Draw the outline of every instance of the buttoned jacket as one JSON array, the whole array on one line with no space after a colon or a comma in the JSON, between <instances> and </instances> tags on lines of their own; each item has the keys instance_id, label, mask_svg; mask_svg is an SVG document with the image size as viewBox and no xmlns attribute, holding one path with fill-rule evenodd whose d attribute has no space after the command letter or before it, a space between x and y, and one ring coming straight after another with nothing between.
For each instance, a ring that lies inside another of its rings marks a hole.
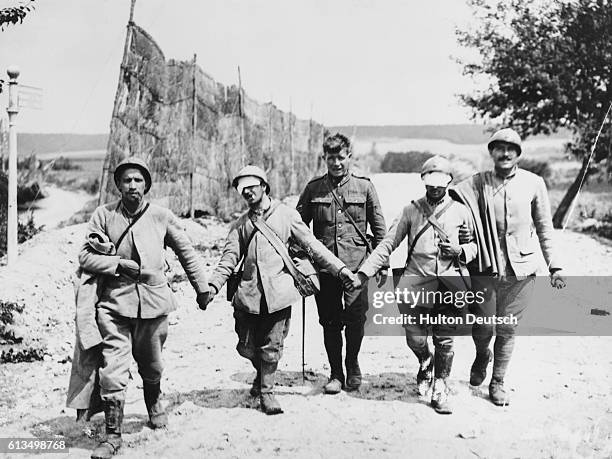
<instances>
[{"instance_id":1,"label":"buttoned jacket","mask_svg":"<svg viewBox=\"0 0 612 459\"><path fill-rule=\"evenodd\" d=\"M236 308L254 314L259 314L263 295L268 312L274 312L291 306L301 300L293 279L280 256L264 236L258 230L249 243L254 227L250 217L252 212L246 211L231 227L220 260L209 282L219 291L244 256L244 273L231 303ZM301 219L297 211L275 200L272 200L270 210L262 216L287 247L291 241L296 243L309 254L318 265L336 276L345 264L327 250L323 244L317 240Z\"/></svg>"},{"instance_id":2,"label":"buttoned jacket","mask_svg":"<svg viewBox=\"0 0 612 459\"><path fill-rule=\"evenodd\" d=\"M116 251L116 255L104 255L94 252L86 240L79 254L79 263L82 269L92 273L104 275L97 306L111 310L122 316L132 318L153 318L168 314L178 306L168 283L164 271L166 266L165 247L169 247L175 252L197 294L209 290L207 279L202 264L178 218L168 209L150 203L148 209L129 231ZM119 201L96 208L88 225L87 234L96 233L105 233L114 245L131 221ZM139 280L135 281L116 274L120 259L134 260L139 264L141 273Z\"/></svg>"},{"instance_id":3,"label":"buttoned jacket","mask_svg":"<svg viewBox=\"0 0 612 459\"><path fill-rule=\"evenodd\" d=\"M333 197L331 189L336 193L342 205L357 224L361 232L365 235L368 224L373 236L372 246L375 247L385 236L386 228L381 206L374 186L368 178L362 177L349 173L334 185L328 174L315 178L307 184L298 201L297 208L304 222L309 225L311 221L314 235L352 271L356 271L367 256L367 245Z\"/></svg>"}]
</instances>

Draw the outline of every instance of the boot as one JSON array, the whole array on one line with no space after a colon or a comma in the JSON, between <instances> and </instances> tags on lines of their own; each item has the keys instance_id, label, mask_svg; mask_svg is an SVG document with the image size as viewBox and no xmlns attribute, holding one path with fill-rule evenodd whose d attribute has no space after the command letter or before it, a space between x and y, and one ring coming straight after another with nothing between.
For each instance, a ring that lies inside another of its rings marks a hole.
<instances>
[{"instance_id":1,"label":"boot","mask_svg":"<svg viewBox=\"0 0 612 459\"><path fill-rule=\"evenodd\" d=\"M263 412L268 415L274 415L284 413L279 403L276 399L273 392L275 381L275 374L277 367L277 362L269 362L261 361L261 372L260 405Z\"/></svg>"},{"instance_id":2,"label":"boot","mask_svg":"<svg viewBox=\"0 0 612 459\"><path fill-rule=\"evenodd\" d=\"M434 358L433 354L429 353L427 357L423 358L419 358L419 364L420 364L416 379L417 381L417 391L420 396L426 395L432 385L433 379Z\"/></svg>"},{"instance_id":3,"label":"boot","mask_svg":"<svg viewBox=\"0 0 612 459\"><path fill-rule=\"evenodd\" d=\"M351 324L346 326L345 330L346 346L346 356L345 363L347 375L346 384L346 390L351 391L358 390L362 383L362 375L358 360L358 356L363 338L363 327L359 324Z\"/></svg>"},{"instance_id":4,"label":"boot","mask_svg":"<svg viewBox=\"0 0 612 459\"><path fill-rule=\"evenodd\" d=\"M505 406L509 405L510 401L509 395L504 388L504 384L503 380L492 378L489 387L489 397L492 402L497 406Z\"/></svg>"},{"instance_id":5,"label":"boot","mask_svg":"<svg viewBox=\"0 0 612 459\"><path fill-rule=\"evenodd\" d=\"M449 399L447 380L450 374L454 357L454 351L438 347L437 346L434 356L434 383L432 393L431 405L438 414L451 414L452 410Z\"/></svg>"},{"instance_id":6,"label":"boot","mask_svg":"<svg viewBox=\"0 0 612 459\"><path fill-rule=\"evenodd\" d=\"M253 397L258 397L261 393L261 372L260 370L261 362L259 358L253 358L251 361L253 366L256 370L256 376L252 382L251 389L250 387L249 394Z\"/></svg>"},{"instance_id":7,"label":"boot","mask_svg":"<svg viewBox=\"0 0 612 459\"><path fill-rule=\"evenodd\" d=\"M452 414L452 408L449 402L448 389L447 383L445 378L437 378L434 380L431 401L431 405L436 412L440 414Z\"/></svg>"},{"instance_id":8,"label":"boot","mask_svg":"<svg viewBox=\"0 0 612 459\"><path fill-rule=\"evenodd\" d=\"M323 326L324 344L330 365L331 371L330 377L328 382L324 388L325 393L330 394L335 394L339 393L344 385L345 379L342 364L342 349L343 345L341 327L337 326Z\"/></svg>"},{"instance_id":9,"label":"boot","mask_svg":"<svg viewBox=\"0 0 612 459\"><path fill-rule=\"evenodd\" d=\"M124 400L103 400L103 407L105 415L105 419L106 439L100 442L91 454L91 459L109 459L118 452L122 444L121 431L123 416Z\"/></svg>"},{"instance_id":10,"label":"boot","mask_svg":"<svg viewBox=\"0 0 612 459\"><path fill-rule=\"evenodd\" d=\"M160 399L160 382L153 384L147 383L143 383L144 398L149 418L149 426L153 429L167 428L168 422L168 418Z\"/></svg>"},{"instance_id":11,"label":"boot","mask_svg":"<svg viewBox=\"0 0 612 459\"><path fill-rule=\"evenodd\" d=\"M487 367L489 363L493 360L493 355L491 351L487 348L485 354L477 354L471 368L470 375L470 384L473 386L479 386L483 383L486 378L487 372Z\"/></svg>"}]
</instances>

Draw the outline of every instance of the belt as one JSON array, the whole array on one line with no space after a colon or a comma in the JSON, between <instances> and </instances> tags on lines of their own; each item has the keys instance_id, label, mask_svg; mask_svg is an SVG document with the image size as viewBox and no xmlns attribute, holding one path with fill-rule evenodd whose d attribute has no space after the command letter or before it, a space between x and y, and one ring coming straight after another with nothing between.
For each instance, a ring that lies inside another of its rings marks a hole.
<instances>
[{"instance_id":1,"label":"belt","mask_svg":"<svg viewBox=\"0 0 612 459\"><path fill-rule=\"evenodd\" d=\"M139 274L138 278L135 279L124 275L123 276L109 277L107 284L108 287L129 285L132 284L142 284L150 286L157 286L163 284L167 284L167 279L165 274L163 271L155 270L142 270Z\"/></svg>"}]
</instances>

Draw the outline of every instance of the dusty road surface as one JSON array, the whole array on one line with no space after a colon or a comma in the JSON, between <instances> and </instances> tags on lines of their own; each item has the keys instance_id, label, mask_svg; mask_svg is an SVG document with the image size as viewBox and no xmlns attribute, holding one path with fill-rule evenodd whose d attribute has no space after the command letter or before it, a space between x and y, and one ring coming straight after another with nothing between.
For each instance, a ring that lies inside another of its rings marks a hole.
<instances>
[{"instance_id":1,"label":"dusty road surface","mask_svg":"<svg viewBox=\"0 0 612 459\"><path fill-rule=\"evenodd\" d=\"M458 338L451 381L455 414L440 417L415 392L416 364L402 337L366 337L361 356L365 384L359 392L329 396L321 393L328 371L314 304L306 304L306 382L301 379L301 307L294 308L291 329L280 368L278 395L286 414L269 417L258 410L258 402L247 394L254 373L247 361L236 355L231 306L224 300L224 289L204 313L198 309L188 282L178 283L179 310L172 314L165 356L166 367L162 385L170 416L169 429L160 432L148 429L140 379L134 368L126 405L124 445L118 457L316 457L458 457L462 458L569 457L612 457L612 337L519 337L507 379L512 395L511 406L498 408L487 400L486 388L469 388L469 367L475 354L469 337ZM21 247L21 258L13 271L0 267L2 299L19 299L27 305L19 323L27 329L27 339L39 338L48 348L43 362L0 365L0 436L65 437L71 446L69 457L88 457L103 427L103 417L97 414L89 423L75 424L74 411L63 408L73 342L73 311L71 277L85 228L84 224L42 233ZM568 232L558 235L561 244L572 257L572 274L612 275L612 245L581 234ZM208 219L203 226L185 220L186 228L212 269L228 226ZM380 186L383 204L391 209L390 193ZM588 315L589 305L576 298L576 308Z\"/></svg>"}]
</instances>

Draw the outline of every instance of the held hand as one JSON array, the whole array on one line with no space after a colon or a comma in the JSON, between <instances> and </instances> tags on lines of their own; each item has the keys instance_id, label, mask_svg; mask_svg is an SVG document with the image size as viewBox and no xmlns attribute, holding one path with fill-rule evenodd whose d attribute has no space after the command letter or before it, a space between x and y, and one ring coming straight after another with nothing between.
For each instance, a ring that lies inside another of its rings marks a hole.
<instances>
[{"instance_id":1,"label":"held hand","mask_svg":"<svg viewBox=\"0 0 612 459\"><path fill-rule=\"evenodd\" d=\"M440 251L441 249L441 254L446 257L450 257L450 258L459 256L461 253L461 247L457 244L450 242L440 242L439 245Z\"/></svg>"},{"instance_id":2,"label":"held hand","mask_svg":"<svg viewBox=\"0 0 612 459\"><path fill-rule=\"evenodd\" d=\"M359 289L366 285L368 281L368 278L363 272L359 271L356 276L356 280L353 284L354 290Z\"/></svg>"},{"instance_id":3,"label":"held hand","mask_svg":"<svg viewBox=\"0 0 612 459\"><path fill-rule=\"evenodd\" d=\"M472 233L468 227L467 224L463 223L459 228L458 240L460 245L466 244L472 241L473 237L472 238Z\"/></svg>"},{"instance_id":4,"label":"held hand","mask_svg":"<svg viewBox=\"0 0 612 459\"><path fill-rule=\"evenodd\" d=\"M376 279L377 287L379 288L383 287L386 282L388 274L388 269L386 268L381 268L377 273L375 279ZM358 273L358 276L363 275L363 273Z\"/></svg>"},{"instance_id":5,"label":"held hand","mask_svg":"<svg viewBox=\"0 0 612 459\"><path fill-rule=\"evenodd\" d=\"M565 277L562 275L561 270L553 271L550 275L550 280L552 288L561 289L567 286L566 285Z\"/></svg>"},{"instance_id":6,"label":"held hand","mask_svg":"<svg viewBox=\"0 0 612 459\"><path fill-rule=\"evenodd\" d=\"M198 293L196 299L199 308L203 311L207 309L208 304L212 302L215 296L215 289L211 287L211 290L207 292Z\"/></svg>"},{"instance_id":7,"label":"held hand","mask_svg":"<svg viewBox=\"0 0 612 459\"><path fill-rule=\"evenodd\" d=\"M140 273L140 267L135 261L126 259L120 259L119 264L117 269L117 273L125 276L133 280L138 280Z\"/></svg>"},{"instance_id":8,"label":"held hand","mask_svg":"<svg viewBox=\"0 0 612 459\"><path fill-rule=\"evenodd\" d=\"M348 268L344 267L339 273L338 275L341 281L342 281L343 287L346 291L351 292L355 289L354 284L356 282L357 278Z\"/></svg>"}]
</instances>

